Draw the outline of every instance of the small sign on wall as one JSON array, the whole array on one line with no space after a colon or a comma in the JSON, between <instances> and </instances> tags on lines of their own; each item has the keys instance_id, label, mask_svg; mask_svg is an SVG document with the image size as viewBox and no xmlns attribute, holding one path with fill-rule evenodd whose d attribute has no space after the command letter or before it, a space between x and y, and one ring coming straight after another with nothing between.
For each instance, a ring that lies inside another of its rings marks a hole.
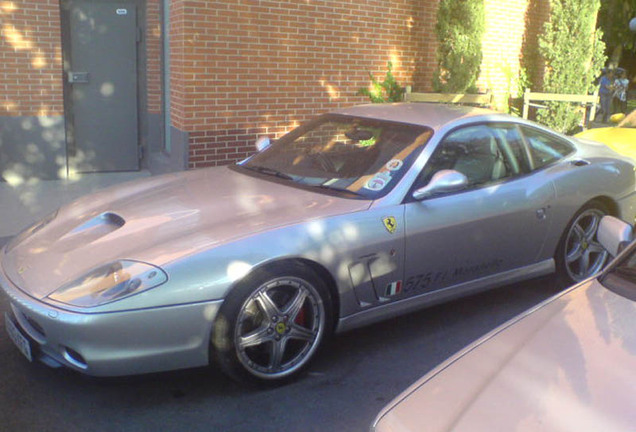
<instances>
[{"instance_id":1,"label":"small sign on wall","mask_svg":"<svg viewBox=\"0 0 636 432\"><path fill-rule=\"evenodd\" d=\"M116 11L117 15L123 16L128 14L128 10L124 8L118 8Z\"/></svg>"}]
</instances>

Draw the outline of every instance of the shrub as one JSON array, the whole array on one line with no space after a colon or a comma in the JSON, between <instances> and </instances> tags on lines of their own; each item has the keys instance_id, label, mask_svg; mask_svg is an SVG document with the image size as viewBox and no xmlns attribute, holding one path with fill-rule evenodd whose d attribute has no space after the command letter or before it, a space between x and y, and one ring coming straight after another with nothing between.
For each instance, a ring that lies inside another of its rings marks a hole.
<instances>
[{"instance_id":1,"label":"shrub","mask_svg":"<svg viewBox=\"0 0 636 432\"><path fill-rule=\"evenodd\" d=\"M587 94L594 89L594 81L600 74L602 66L606 58L604 54L605 45L601 40L600 30L595 30L596 18L600 4L600 0L550 0L551 14L550 21L544 24L544 31L539 37L539 52L545 60L544 92L549 93L576 94ZM582 115L580 107L570 103L558 102L549 102L546 109L541 110L537 117L539 122L562 132L569 132L578 126Z\"/></svg>"},{"instance_id":2,"label":"shrub","mask_svg":"<svg viewBox=\"0 0 636 432\"><path fill-rule=\"evenodd\" d=\"M485 24L484 0L440 0L437 16L436 32L439 45L437 53L437 60L438 66L433 81L433 86L435 90L440 92L455 93L476 92L475 83L479 76L482 59L482 40Z\"/></svg>"},{"instance_id":3,"label":"shrub","mask_svg":"<svg viewBox=\"0 0 636 432\"><path fill-rule=\"evenodd\" d=\"M405 88L399 85L392 73L392 64L389 60L387 64L387 72L383 81L379 82L370 72L371 85L370 88L362 88L358 90L357 95L363 95L368 97L374 103L399 102L403 100L403 96L405 92Z\"/></svg>"}]
</instances>

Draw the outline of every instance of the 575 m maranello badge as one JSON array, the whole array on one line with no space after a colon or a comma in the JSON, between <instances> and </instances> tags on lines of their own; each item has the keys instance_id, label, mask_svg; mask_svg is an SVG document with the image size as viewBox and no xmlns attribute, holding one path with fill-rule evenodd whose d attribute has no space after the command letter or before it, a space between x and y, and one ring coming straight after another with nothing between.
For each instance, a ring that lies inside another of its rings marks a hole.
<instances>
[{"instance_id":1,"label":"575 m maranello badge","mask_svg":"<svg viewBox=\"0 0 636 432\"><path fill-rule=\"evenodd\" d=\"M383 222L386 229L392 234L396 231L397 227L397 223L395 217L391 216L389 216L383 218Z\"/></svg>"}]
</instances>

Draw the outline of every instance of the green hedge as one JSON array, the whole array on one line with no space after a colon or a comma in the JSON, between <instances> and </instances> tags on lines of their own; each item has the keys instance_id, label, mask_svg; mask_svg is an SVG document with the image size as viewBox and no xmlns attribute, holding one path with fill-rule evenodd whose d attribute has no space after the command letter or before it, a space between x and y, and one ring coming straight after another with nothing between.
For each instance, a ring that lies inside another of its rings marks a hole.
<instances>
[{"instance_id":1,"label":"green hedge","mask_svg":"<svg viewBox=\"0 0 636 432\"><path fill-rule=\"evenodd\" d=\"M439 45L437 53L437 61L438 67L433 79L433 87L437 92L457 93L476 92L475 83L479 76L482 59L482 38L484 33L485 21L484 0L440 0L437 16L436 32Z\"/></svg>"},{"instance_id":2,"label":"green hedge","mask_svg":"<svg viewBox=\"0 0 636 432\"><path fill-rule=\"evenodd\" d=\"M599 75L606 58L604 53L605 45L601 40L601 32L595 29L596 20L600 4L600 0L550 0L551 14L549 22L545 23L543 32L539 37L539 52L546 63L543 87L543 91L547 93L576 94L588 94L594 90L594 81ZM549 108L539 111L537 118L539 122L562 132L568 132L576 128L582 119L581 109L574 104L559 102L551 102L546 104Z\"/></svg>"}]
</instances>

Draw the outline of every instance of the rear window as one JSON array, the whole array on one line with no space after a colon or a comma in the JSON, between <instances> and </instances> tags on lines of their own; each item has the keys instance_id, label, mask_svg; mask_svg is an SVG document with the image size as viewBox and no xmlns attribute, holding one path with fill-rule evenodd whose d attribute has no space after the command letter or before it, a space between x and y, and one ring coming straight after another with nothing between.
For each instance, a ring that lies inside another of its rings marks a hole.
<instances>
[{"instance_id":1,"label":"rear window","mask_svg":"<svg viewBox=\"0 0 636 432\"><path fill-rule=\"evenodd\" d=\"M534 164L534 169L539 169L551 164L561 159L570 154L574 151L574 147L568 142L556 136L539 130L527 127L521 127L522 131L528 143Z\"/></svg>"}]
</instances>

